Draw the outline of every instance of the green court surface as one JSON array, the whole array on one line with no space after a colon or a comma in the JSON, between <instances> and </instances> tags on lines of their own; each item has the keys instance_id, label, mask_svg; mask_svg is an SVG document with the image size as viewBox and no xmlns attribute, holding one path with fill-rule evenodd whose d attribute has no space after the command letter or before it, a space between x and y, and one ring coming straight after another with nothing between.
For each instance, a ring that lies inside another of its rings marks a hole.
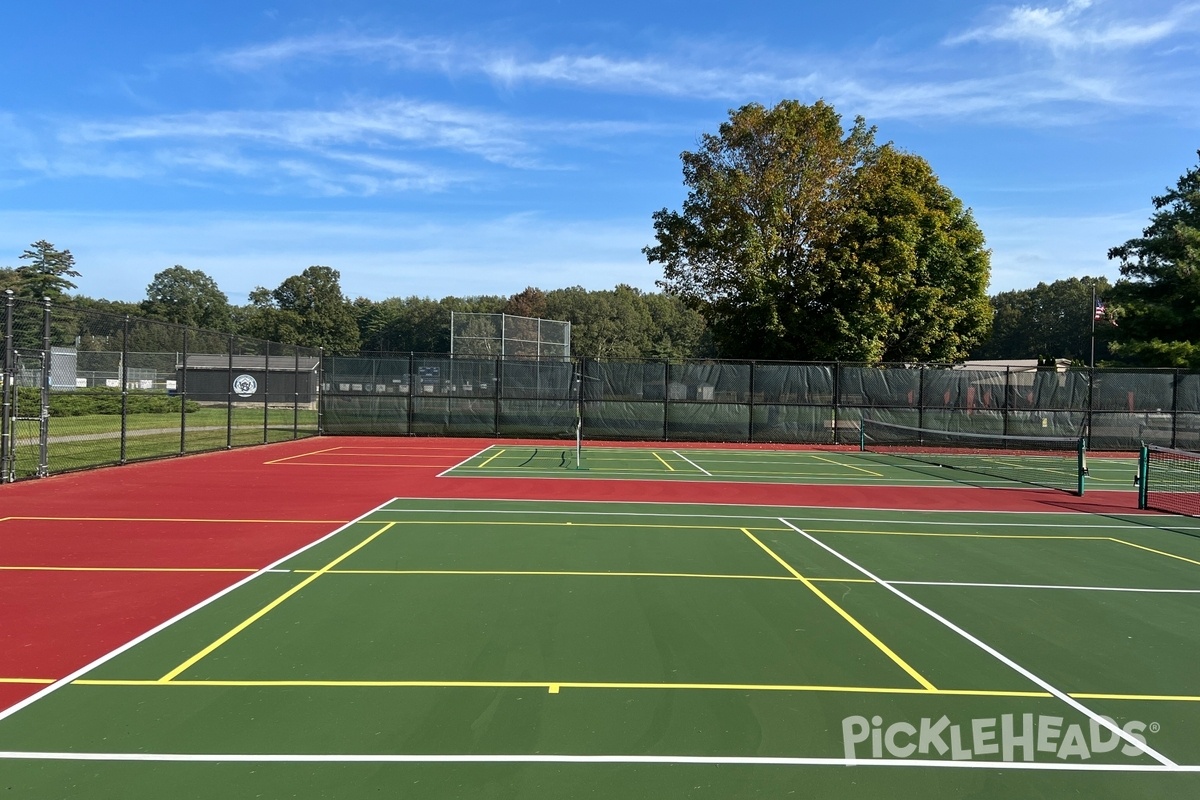
<instances>
[{"instance_id":1,"label":"green court surface","mask_svg":"<svg viewBox=\"0 0 1200 800\"><path fill-rule=\"evenodd\" d=\"M463 477L573 477L642 480L725 481L763 483L947 486L949 482L978 487L1012 487L1024 484L1075 489L1078 471L1075 455L978 454L962 457L959 468L940 467L899 455L852 451L824 451L676 448L667 445L659 447L610 447L587 445L578 450L573 445L543 446L497 444L489 447L442 474ZM1136 458L1090 457L1086 485L1091 489L1135 491Z\"/></svg>"},{"instance_id":2,"label":"green court surface","mask_svg":"<svg viewBox=\"0 0 1200 800\"><path fill-rule=\"evenodd\" d=\"M82 671L35 702L0 715L0 797L167 797L704 797L1186 797L1200 792L1200 523L1167 516L883 511L603 502L400 499L389 502Z\"/></svg>"}]
</instances>

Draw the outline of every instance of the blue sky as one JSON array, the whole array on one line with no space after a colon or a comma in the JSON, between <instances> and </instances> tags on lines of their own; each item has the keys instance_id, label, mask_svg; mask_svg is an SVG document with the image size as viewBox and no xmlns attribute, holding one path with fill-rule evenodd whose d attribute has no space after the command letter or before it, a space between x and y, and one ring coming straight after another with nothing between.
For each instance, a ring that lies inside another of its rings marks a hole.
<instances>
[{"instance_id":1,"label":"blue sky","mask_svg":"<svg viewBox=\"0 0 1200 800\"><path fill-rule=\"evenodd\" d=\"M1200 3L1171 0L1033 0L1029 4L915 0L909 3L697 2L287 2L72 2L4 3L0 24L0 265L15 266L29 243L46 238L77 257L79 292L109 299L139 301L156 272L176 264L208 272L235 303L316 263L338 268L346 295L372 298L516 293L527 286L609 288L621 282L651 291L661 272L640 253L653 240L651 214L661 207L678 208L685 194L678 157L745 103L826 99L849 121L861 114L886 140L928 159L944 184L972 208L992 250L992 292L1084 274L1117 276L1106 250L1139 233L1151 214L1151 200L1196 162L1200 139Z\"/></svg>"}]
</instances>

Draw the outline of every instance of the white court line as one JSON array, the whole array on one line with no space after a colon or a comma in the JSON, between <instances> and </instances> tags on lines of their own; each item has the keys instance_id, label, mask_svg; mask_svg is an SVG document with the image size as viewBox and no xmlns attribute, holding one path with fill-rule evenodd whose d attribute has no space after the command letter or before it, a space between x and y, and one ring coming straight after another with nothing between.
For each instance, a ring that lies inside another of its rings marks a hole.
<instances>
[{"instance_id":1,"label":"white court line","mask_svg":"<svg viewBox=\"0 0 1200 800\"><path fill-rule=\"evenodd\" d=\"M165 621L32 695L0 712L1 721L48 695L58 690L179 621L261 576L275 571L279 565L327 540L380 510L394 500L390 499L316 540L299 548Z\"/></svg>"},{"instance_id":2,"label":"white court line","mask_svg":"<svg viewBox=\"0 0 1200 800\"><path fill-rule=\"evenodd\" d=\"M693 461L677 451L672 451L672 453L686 462L707 476L711 476L713 474L698 465Z\"/></svg>"},{"instance_id":3,"label":"white court line","mask_svg":"<svg viewBox=\"0 0 1200 800\"><path fill-rule=\"evenodd\" d=\"M961 509L920 509L885 507L859 507L849 508L845 506L795 505L780 503L768 507L796 511L853 511L891 513L911 515L915 513L939 515L984 516L1041 516L1094 518L1096 514L1084 511ZM732 502L711 503L703 501L632 501L599 499L577 500L541 499L536 500L475 497L440 498L401 496L392 499L401 502L428 502L432 501L498 503L536 505L556 504L573 505L603 505L682 506L713 508L762 508L767 506ZM1178 514L1138 511L1131 508L1124 512L1138 520L1182 520ZM1089 527L1145 530L1146 524L1138 522L1121 525L1087 525ZM1080 524L1070 524L1010 523L1014 526L1059 527L1080 527ZM818 521L854 521L873 522L878 520L819 518L793 515L794 518ZM518 513L501 511L463 509L453 513ZM746 514L736 518L764 518L777 519L778 515L757 516ZM908 524L963 524L950 522L926 522L916 521ZM527 513L588 513L580 512L531 511ZM906 524L903 519L888 519L892 524ZM605 512L605 514L636 514L640 512ZM1008 523L975 523L982 525L1003 525ZM1183 528L1200 530L1200 525ZM1172 525L1172 530L1181 529L1179 525Z\"/></svg>"},{"instance_id":4,"label":"white court line","mask_svg":"<svg viewBox=\"0 0 1200 800\"><path fill-rule=\"evenodd\" d=\"M518 763L538 764L542 763L707 765L881 767L897 767L1080 772L1177 773L1200 773L1200 765L1161 765L1141 763L1117 764L1092 763L915 759L857 759L821 757L635 755L501 754L346 754L136 753L12 751L0 751L0 760L42 760L102 762L261 763Z\"/></svg>"},{"instance_id":5,"label":"white court line","mask_svg":"<svg viewBox=\"0 0 1200 800\"><path fill-rule=\"evenodd\" d=\"M1080 529L1086 530L1147 531L1146 524L1124 524L1009 522L979 522L973 519L958 521L934 520L916 520L899 518L873 519L835 517L808 517L792 514L793 518L815 523L854 523L922 526L953 526ZM601 508L594 511L577 511L534 509L510 510L490 508L468 509L418 507L384 509L396 513L425 513L499 515L506 514L581 516L662 517L679 519L680 513L640 512L615 511ZM578 505L608 505L699 506L728 507L732 504L715 504L648 501L636 502L601 500L525 500L458 498L448 498L447 502L521 503L539 505L550 503ZM918 513L957 514L967 516L1005 514L1032 514L1066 516L1089 516L1082 512L1006 511L989 511L930 509L918 512L902 509L861 509L898 513ZM695 519L778 520L778 514L693 514L688 516ZM792 510L839 510L839 507L799 506L779 506L778 508ZM429 502L432 498L396 498L396 502L413 501Z\"/></svg>"},{"instance_id":6,"label":"white court line","mask_svg":"<svg viewBox=\"0 0 1200 800\"><path fill-rule=\"evenodd\" d=\"M490 445L471 455L454 465L437 474L435 477L440 478L445 476L449 473L494 448L497 445Z\"/></svg>"},{"instance_id":7,"label":"white court line","mask_svg":"<svg viewBox=\"0 0 1200 800\"><path fill-rule=\"evenodd\" d=\"M953 582L931 581L913 581L893 580L887 582L893 585L961 587L974 588L1001 588L1093 591L1108 592L1149 593L1174 594L1200 594L1200 589L1149 588L1066 585L1021 584L1003 583Z\"/></svg>"},{"instance_id":8,"label":"white court line","mask_svg":"<svg viewBox=\"0 0 1200 800\"><path fill-rule=\"evenodd\" d=\"M1167 767L1179 767L1176 763L1127 732L1110 720L1095 713L1079 702L981 640L872 573L846 556L781 517L779 521L853 568L975 645L1088 718L1111 732Z\"/></svg>"}]
</instances>

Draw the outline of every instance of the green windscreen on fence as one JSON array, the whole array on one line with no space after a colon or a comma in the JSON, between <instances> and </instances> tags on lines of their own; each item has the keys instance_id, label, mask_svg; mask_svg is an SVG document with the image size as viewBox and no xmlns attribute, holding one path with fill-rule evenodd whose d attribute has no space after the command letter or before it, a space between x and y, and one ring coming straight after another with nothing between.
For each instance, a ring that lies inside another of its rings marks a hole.
<instances>
[{"instance_id":1,"label":"green windscreen on fence","mask_svg":"<svg viewBox=\"0 0 1200 800\"><path fill-rule=\"evenodd\" d=\"M766 362L487 358L476 356L399 354L352 357L329 356L325 365L324 431L328 433L376 433L564 437L573 435L575 419L581 419L585 437L600 440L675 440L856 445L858 422L866 416L895 424L989 435L1067 438L1087 436L1092 450L1133 450L1143 440L1161 445L1200 446L1200 375L1168 370L1136 371L922 365L813 364Z\"/></svg>"}]
</instances>

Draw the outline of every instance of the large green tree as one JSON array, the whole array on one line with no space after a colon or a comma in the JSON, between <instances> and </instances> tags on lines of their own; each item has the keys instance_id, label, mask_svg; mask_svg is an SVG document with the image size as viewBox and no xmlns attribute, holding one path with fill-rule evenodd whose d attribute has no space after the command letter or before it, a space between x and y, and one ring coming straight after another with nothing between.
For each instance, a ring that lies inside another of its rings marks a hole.
<instances>
[{"instance_id":1,"label":"large green tree","mask_svg":"<svg viewBox=\"0 0 1200 800\"><path fill-rule=\"evenodd\" d=\"M51 243L45 240L38 240L20 255L19 259L28 262L17 267L15 271L17 282L16 294L25 298L40 299L47 297L54 301L62 297L66 291L77 287L69 278L79 277L81 273L75 269L74 257L69 250L59 250Z\"/></svg>"},{"instance_id":2,"label":"large green tree","mask_svg":"<svg viewBox=\"0 0 1200 800\"><path fill-rule=\"evenodd\" d=\"M219 330L228 330L232 322L231 309L227 296L219 288L215 280L202 271L188 269L180 265L175 265L157 273L147 287L146 298L140 305L142 313L156 318L183 325Z\"/></svg>"},{"instance_id":3,"label":"large green tree","mask_svg":"<svg viewBox=\"0 0 1200 800\"><path fill-rule=\"evenodd\" d=\"M1093 316L1092 291L1102 298L1107 298L1112 287L1106 278L1083 277L1040 283L1034 288L1001 292L990 298L994 314L991 336L972 352L973 357L983 359L1004 359L1065 358L1084 364L1090 363ZM1114 329L1107 321L1097 325L1097 359L1107 358L1107 341Z\"/></svg>"},{"instance_id":4,"label":"large green tree","mask_svg":"<svg viewBox=\"0 0 1200 800\"><path fill-rule=\"evenodd\" d=\"M310 266L298 275L290 276L272 291L258 286L250 294L251 307L245 311L241 329L249 335L275 341L293 343L310 347L323 347L329 352L354 352L359 349L360 339L354 309L340 288L340 272L327 266Z\"/></svg>"},{"instance_id":5,"label":"large green tree","mask_svg":"<svg viewBox=\"0 0 1200 800\"><path fill-rule=\"evenodd\" d=\"M1120 323L1111 351L1118 360L1143 366L1166 366L1200 369L1200 166L1189 169L1165 194L1153 198L1154 212L1142 235L1109 250L1108 258L1119 260L1122 278L1115 285L1110 299L1120 308Z\"/></svg>"},{"instance_id":6,"label":"large green tree","mask_svg":"<svg viewBox=\"0 0 1200 800\"><path fill-rule=\"evenodd\" d=\"M833 107L821 101L811 106L785 100L771 110L754 103L733 111L716 135L703 134L698 151L682 153L684 181L690 192L680 212L663 209L653 214L657 244L644 249L649 262L663 265L662 286L703 311L721 356L817 360L956 360L986 335L990 320L986 291L990 266L982 235L969 210L941 184L925 160L874 142L874 131L859 117L847 132Z\"/></svg>"}]
</instances>

